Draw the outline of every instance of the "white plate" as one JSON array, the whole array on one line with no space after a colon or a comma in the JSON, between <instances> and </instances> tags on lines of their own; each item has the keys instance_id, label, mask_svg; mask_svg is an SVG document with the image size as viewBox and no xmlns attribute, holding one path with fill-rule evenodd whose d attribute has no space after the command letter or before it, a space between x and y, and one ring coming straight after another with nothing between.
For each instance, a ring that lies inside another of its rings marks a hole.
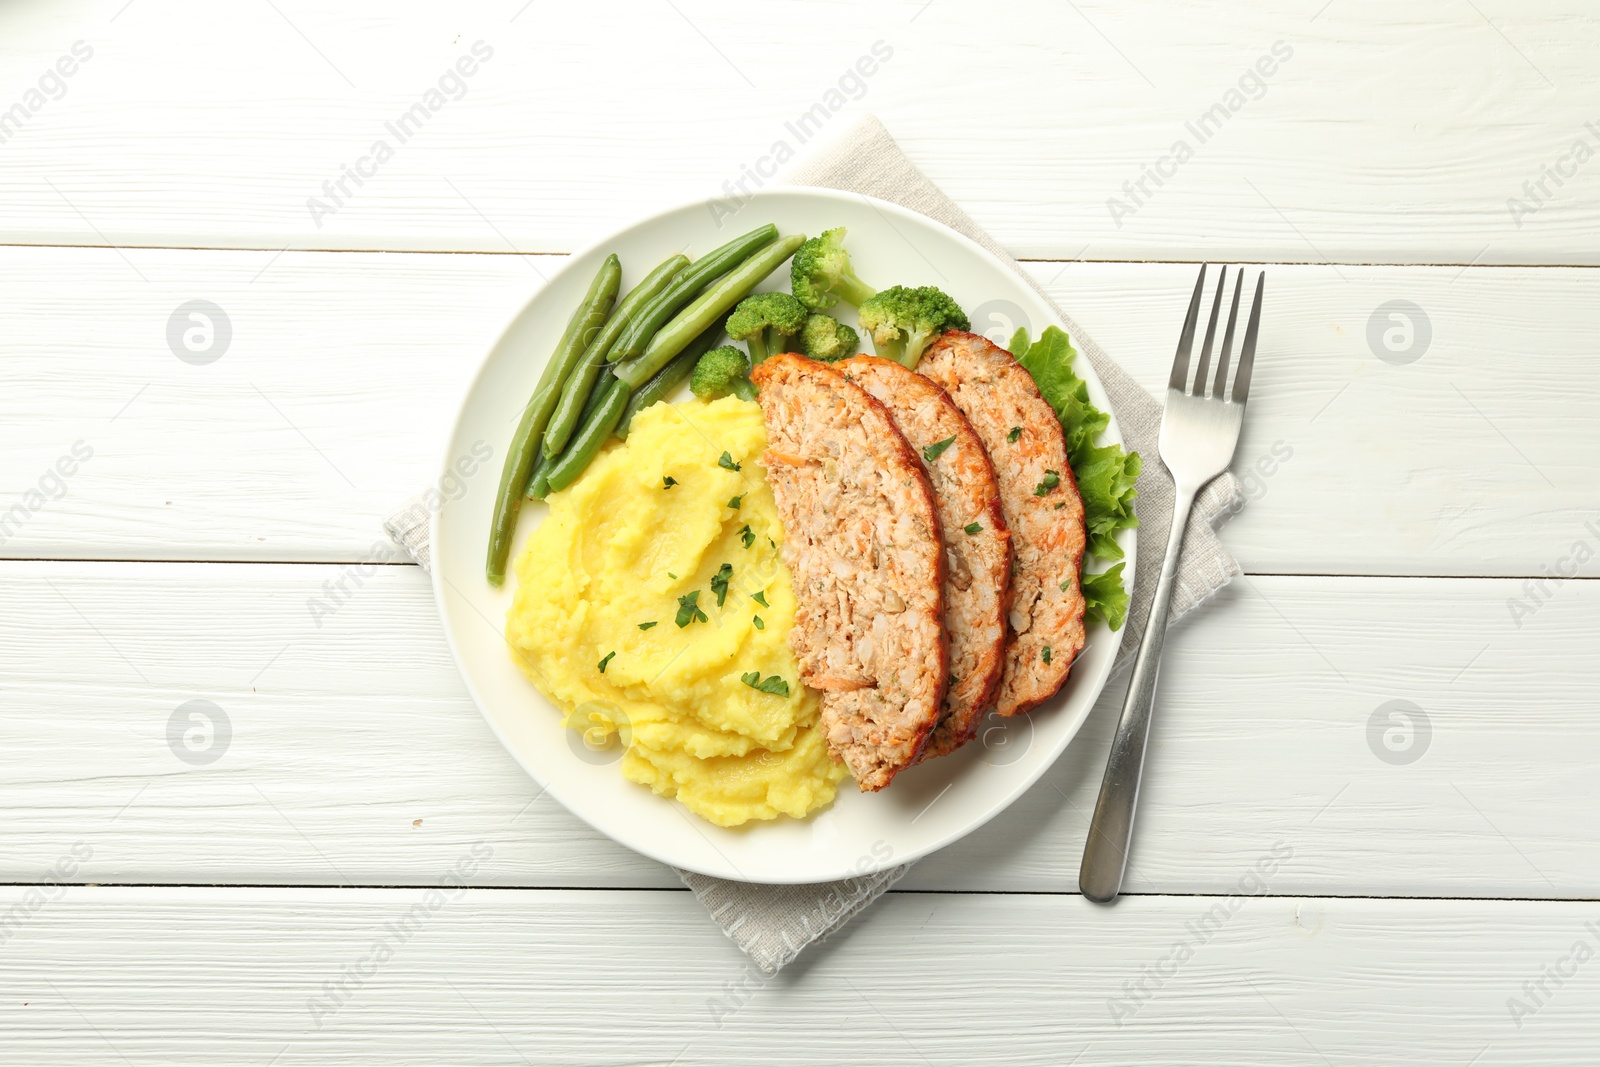
<instances>
[{"instance_id":1,"label":"white plate","mask_svg":"<svg viewBox=\"0 0 1600 1067\"><path fill-rule=\"evenodd\" d=\"M521 411L568 318L605 256L615 251L624 263L624 290L667 256L682 250L695 257L767 221L786 233L814 234L844 224L855 269L871 284L938 285L970 312L974 330L1005 344L1016 325L1028 325L1034 336L1056 319L1041 298L1005 265L965 237L917 213L864 196L817 189L759 191L731 216L724 201L695 202L637 223L573 256L506 328L468 391L446 451L444 485L461 486L455 464L486 444L494 453L456 499L447 501L432 519L433 582L447 639L473 698L497 736L534 779L576 815L618 842L667 864L714 876L759 883L813 883L860 875L914 860L965 836L1006 808L1043 774L1079 730L1110 672L1118 641L1102 622L1090 625L1087 644L1061 694L1028 716L986 722L978 739L956 753L906 771L879 794L861 795L847 778L834 805L805 821L784 820L720 829L621 776L616 749L604 757L588 751L514 664L501 634L515 579L496 591L484 580L483 565L498 473ZM1086 358L1076 362L1096 404L1109 411L1108 401ZM547 511L530 505L520 519L515 552ZM1134 536L1124 530L1125 576L1133 573ZM786 268L763 287L771 290L787 285ZM1114 419L1105 439L1122 441Z\"/></svg>"}]
</instances>

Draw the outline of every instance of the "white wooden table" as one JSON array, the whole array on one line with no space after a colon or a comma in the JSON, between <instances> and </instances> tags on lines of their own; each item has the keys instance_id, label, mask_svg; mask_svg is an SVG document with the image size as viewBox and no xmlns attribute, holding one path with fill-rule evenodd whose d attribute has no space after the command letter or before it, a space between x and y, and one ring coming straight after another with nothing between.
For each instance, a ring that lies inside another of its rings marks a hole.
<instances>
[{"instance_id":1,"label":"white wooden table","mask_svg":"<svg viewBox=\"0 0 1600 1067\"><path fill-rule=\"evenodd\" d=\"M0 556L0 1059L7 1063L1094 1064L1593 1063L1600 1017L1600 851L1596 844L1600 576L1600 271L1600 22L1581 0L1314 0L1230 7L1191 0L750 4L731 0L435 4L98 0L0 8L0 424L5 526ZM495 332L569 250L660 206L755 181L799 115L837 130L869 110L1146 385L1161 384L1197 259L1268 263L1268 298L1250 417L1238 458L1252 501L1225 534L1249 574L1170 641L1128 896L1108 910L1075 895L1077 863L1120 693L1111 692L1056 769L988 829L924 862L868 914L775 979L763 981L666 870L600 838L536 790L479 720L451 664L419 569L367 566L385 512L429 481L455 401ZM211 363L181 361L168 341L168 318L191 299L222 307L232 331ZM385 926L475 858L476 870L389 959L373 958ZM382 162L364 156L480 40L490 49ZM168 726L195 699L227 717L202 764ZM878 41L890 54L869 77L840 80Z\"/></svg>"}]
</instances>

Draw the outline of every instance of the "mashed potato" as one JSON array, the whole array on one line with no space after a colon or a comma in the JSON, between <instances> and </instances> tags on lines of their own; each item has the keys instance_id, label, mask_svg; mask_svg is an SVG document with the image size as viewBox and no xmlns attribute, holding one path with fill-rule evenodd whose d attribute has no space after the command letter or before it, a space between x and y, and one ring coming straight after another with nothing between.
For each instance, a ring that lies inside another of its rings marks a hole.
<instances>
[{"instance_id":1,"label":"mashed potato","mask_svg":"<svg viewBox=\"0 0 1600 1067\"><path fill-rule=\"evenodd\" d=\"M777 557L782 534L771 493L757 464L766 440L759 406L730 397L709 403L658 404L636 415L627 441L601 454L572 486L549 497L550 511L516 561L517 588L505 631L513 654L531 681L564 712L591 747L616 736L627 747L620 761L622 774L721 826L807 814L831 802L846 771L831 759L816 725L817 698L799 682L797 663L787 641L796 609L788 573ZM746 683L753 672L769 691Z\"/></svg>"}]
</instances>

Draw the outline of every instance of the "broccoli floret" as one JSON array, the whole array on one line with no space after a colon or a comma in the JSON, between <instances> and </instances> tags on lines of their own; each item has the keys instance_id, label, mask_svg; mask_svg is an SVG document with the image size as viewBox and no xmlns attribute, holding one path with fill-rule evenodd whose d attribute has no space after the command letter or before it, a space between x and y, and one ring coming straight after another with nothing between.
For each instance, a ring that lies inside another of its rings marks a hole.
<instances>
[{"instance_id":1,"label":"broccoli floret","mask_svg":"<svg viewBox=\"0 0 1600 1067\"><path fill-rule=\"evenodd\" d=\"M691 392L700 399L710 400L731 394L746 400L756 400L757 390L748 377L750 365L745 353L732 346L722 346L708 351L701 356L695 366L690 379Z\"/></svg>"},{"instance_id":2,"label":"broccoli floret","mask_svg":"<svg viewBox=\"0 0 1600 1067\"><path fill-rule=\"evenodd\" d=\"M840 227L828 230L802 244L794 255L791 269L792 289L796 298L809 309L818 310L831 308L840 297L850 304L859 306L875 292L853 272L848 252L842 243L847 231Z\"/></svg>"},{"instance_id":3,"label":"broccoli floret","mask_svg":"<svg viewBox=\"0 0 1600 1067\"><path fill-rule=\"evenodd\" d=\"M729 336L747 344L752 364L759 364L771 354L789 350L789 340L801 330L806 318L806 308L794 297L785 293L759 293L746 298L729 315L725 328Z\"/></svg>"},{"instance_id":4,"label":"broccoli floret","mask_svg":"<svg viewBox=\"0 0 1600 1067\"><path fill-rule=\"evenodd\" d=\"M872 337L876 353L881 357L893 359L914 370L926 347L937 337L949 329L966 330L971 326L968 317L949 295L934 287L928 286L914 288L894 286L872 296L860 306L859 321Z\"/></svg>"},{"instance_id":5,"label":"broccoli floret","mask_svg":"<svg viewBox=\"0 0 1600 1067\"><path fill-rule=\"evenodd\" d=\"M853 328L842 324L832 317L821 313L810 313L800 334L800 347L803 354L815 360L831 362L851 357L859 352L859 336Z\"/></svg>"}]
</instances>

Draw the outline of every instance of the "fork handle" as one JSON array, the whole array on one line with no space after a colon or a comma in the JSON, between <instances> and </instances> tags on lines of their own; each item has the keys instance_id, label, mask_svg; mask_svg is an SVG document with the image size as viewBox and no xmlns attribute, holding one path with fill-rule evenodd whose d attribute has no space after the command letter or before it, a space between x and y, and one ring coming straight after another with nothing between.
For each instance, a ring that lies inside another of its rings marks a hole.
<instances>
[{"instance_id":1,"label":"fork handle","mask_svg":"<svg viewBox=\"0 0 1600 1067\"><path fill-rule=\"evenodd\" d=\"M1197 490L1179 486L1177 490L1172 525L1143 638L1134 667L1087 838L1080 873L1080 888L1085 897L1097 903L1109 903L1118 895L1125 872L1146 749L1155 690L1166 633L1168 611L1183 539Z\"/></svg>"}]
</instances>

